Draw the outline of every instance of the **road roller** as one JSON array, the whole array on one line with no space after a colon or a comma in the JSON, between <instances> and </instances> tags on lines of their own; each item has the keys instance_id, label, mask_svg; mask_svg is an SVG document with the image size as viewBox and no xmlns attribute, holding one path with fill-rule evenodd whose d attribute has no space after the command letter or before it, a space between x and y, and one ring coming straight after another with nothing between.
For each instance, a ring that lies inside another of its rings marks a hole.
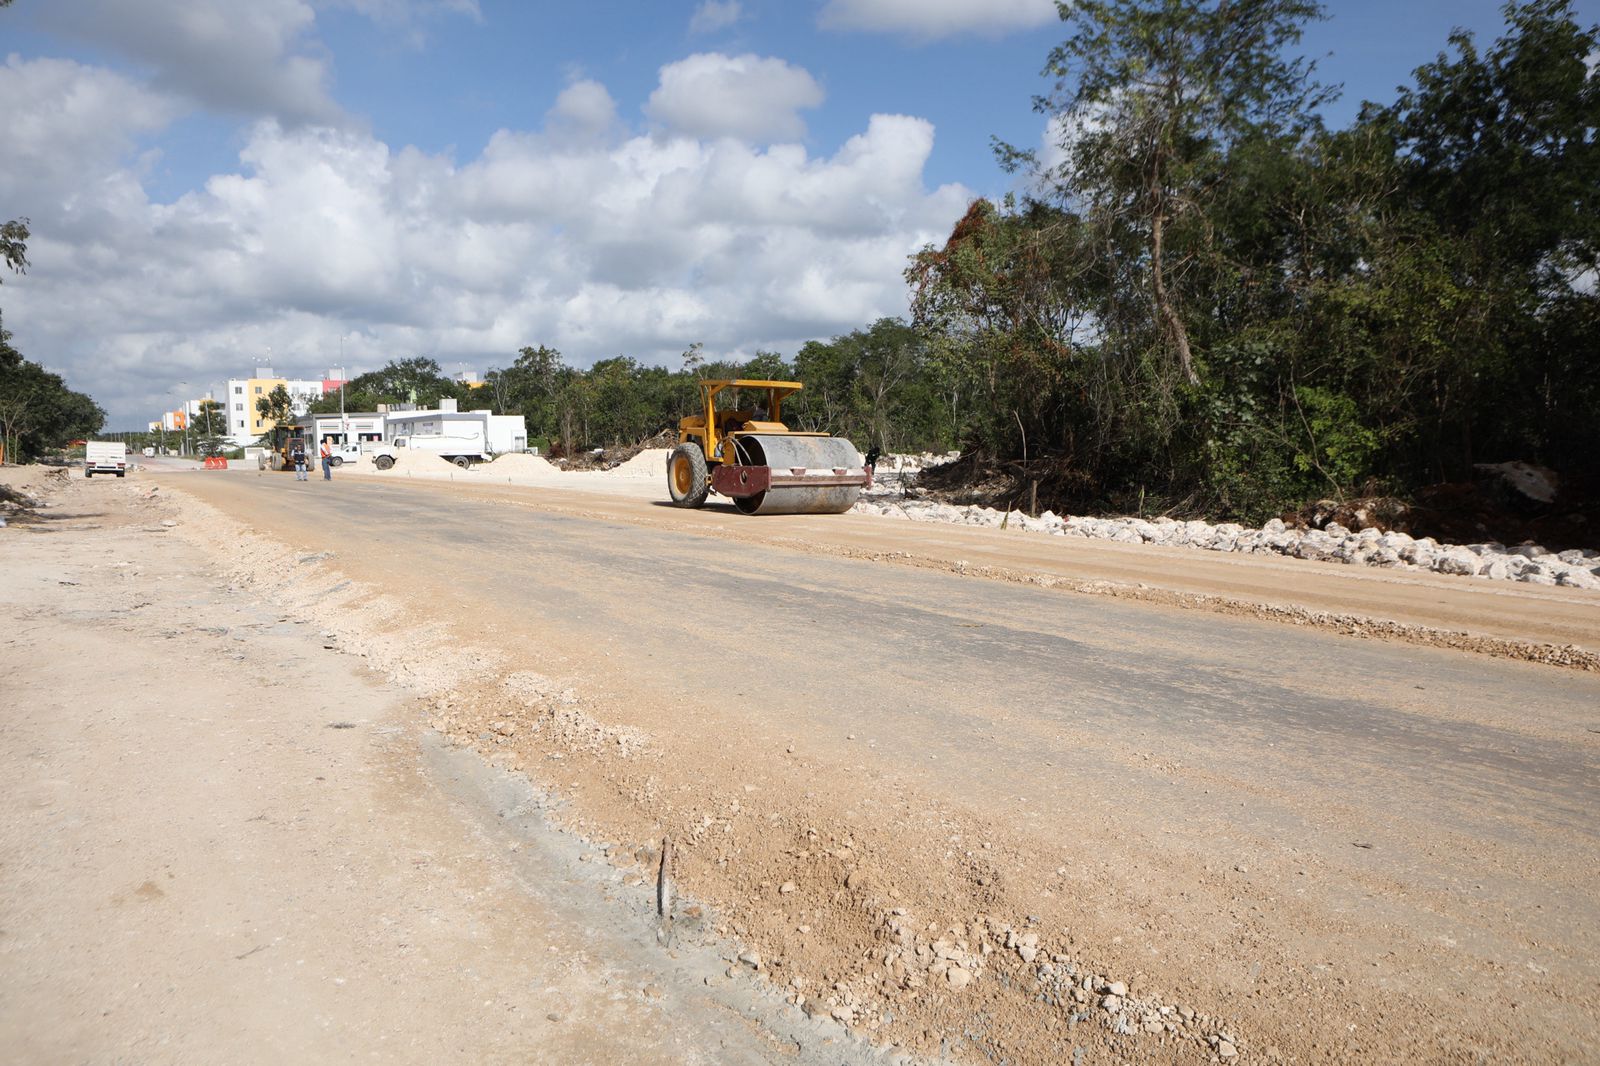
<instances>
[{"instance_id":1,"label":"road roller","mask_svg":"<svg viewBox=\"0 0 1600 1066\"><path fill-rule=\"evenodd\" d=\"M745 379L700 381L702 412L679 420L679 441L667 458L668 490L674 505L690 508L702 507L711 491L729 498L740 512L752 515L841 513L850 509L863 489L871 484L871 472L852 442L823 433L792 431L782 421L783 400L804 387L799 382Z\"/></svg>"}]
</instances>

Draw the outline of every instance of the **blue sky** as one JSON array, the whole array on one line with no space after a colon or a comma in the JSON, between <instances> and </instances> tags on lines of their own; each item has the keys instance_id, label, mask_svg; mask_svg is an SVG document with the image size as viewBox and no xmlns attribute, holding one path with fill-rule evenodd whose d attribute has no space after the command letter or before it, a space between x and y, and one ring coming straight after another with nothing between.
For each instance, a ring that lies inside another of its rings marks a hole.
<instances>
[{"instance_id":1,"label":"blue sky","mask_svg":"<svg viewBox=\"0 0 1600 1066\"><path fill-rule=\"evenodd\" d=\"M0 173L0 217L30 216L35 233L28 276L4 279L0 302L18 347L100 398L120 428L152 418L175 381L217 383L271 357L278 371L313 377L336 361L341 336L355 372L412 354L434 355L446 368L503 366L523 344L554 343L577 365L620 353L667 363L695 340L719 355L784 350L905 310L904 257L943 235L972 195L997 195L1010 187L989 154L990 136L1035 146L1044 123L1030 108L1046 53L1065 33L1045 0L777 0L569 5L459 0L20 0L0 13L0 95L21 103L0 120L16 166ZM1500 4L1486 0L1343 0L1308 30L1303 49L1345 93L1326 112L1331 125L1347 122L1363 98L1385 100L1461 26L1489 41L1501 28Z\"/></svg>"}]
</instances>

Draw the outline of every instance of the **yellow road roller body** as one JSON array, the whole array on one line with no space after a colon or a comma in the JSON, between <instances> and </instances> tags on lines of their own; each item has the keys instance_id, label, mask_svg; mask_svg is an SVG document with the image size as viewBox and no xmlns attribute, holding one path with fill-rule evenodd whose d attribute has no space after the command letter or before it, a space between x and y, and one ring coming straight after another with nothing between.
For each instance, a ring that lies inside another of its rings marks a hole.
<instances>
[{"instance_id":1,"label":"yellow road roller body","mask_svg":"<svg viewBox=\"0 0 1600 1066\"><path fill-rule=\"evenodd\" d=\"M701 507L712 491L729 498L740 512L753 515L841 513L849 509L872 478L862 456L849 441L822 433L790 430L781 418L784 399L803 388L802 383L755 379L701 380L702 412L680 420L679 443L667 457L668 493L676 506Z\"/></svg>"}]
</instances>

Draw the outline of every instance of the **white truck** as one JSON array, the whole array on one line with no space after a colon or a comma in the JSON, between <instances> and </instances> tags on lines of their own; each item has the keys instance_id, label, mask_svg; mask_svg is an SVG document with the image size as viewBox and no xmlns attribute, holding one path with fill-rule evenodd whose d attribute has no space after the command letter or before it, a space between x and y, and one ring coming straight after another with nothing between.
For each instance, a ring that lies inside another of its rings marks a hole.
<instances>
[{"instance_id":1,"label":"white truck","mask_svg":"<svg viewBox=\"0 0 1600 1066\"><path fill-rule=\"evenodd\" d=\"M468 426L462 435L420 435L398 436L388 443L372 449L373 462L381 471L393 467L398 453L404 451L436 454L464 469L476 462L486 462L493 457L481 432L472 432L473 427Z\"/></svg>"},{"instance_id":2,"label":"white truck","mask_svg":"<svg viewBox=\"0 0 1600 1066\"><path fill-rule=\"evenodd\" d=\"M86 446L84 472L86 478L90 478L96 473L109 473L119 477L124 477L127 469L127 445L122 441L87 441Z\"/></svg>"},{"instance_id":3,"label":"white truck","mask_svg":"<svg viewBox=\"0 0 1600 1066\"><path fill-rule=\"evenodd\" d=\"M359 462L363 455L363 446L357 442L331 446L331 466L336 467L342 466L345 462L355 463Z\"/></svg>"},{"instance_id":4,"label":"white truck","mask_svg":"<svg viewBox=\"0 0 1600 1066\"><path fill-rule=\"evenodd\" d=\"M524 417L520 415L494 415L487 411L460 412L447 410L436 412L404 413L390 416L391 431L401 429L384 445L368 446L367 451L380 471L390 469L401 452L425 452L438 455L464 469L478 462L485 462L500 454L526 451L527 435Z\"/></svg>"}]
</instances>

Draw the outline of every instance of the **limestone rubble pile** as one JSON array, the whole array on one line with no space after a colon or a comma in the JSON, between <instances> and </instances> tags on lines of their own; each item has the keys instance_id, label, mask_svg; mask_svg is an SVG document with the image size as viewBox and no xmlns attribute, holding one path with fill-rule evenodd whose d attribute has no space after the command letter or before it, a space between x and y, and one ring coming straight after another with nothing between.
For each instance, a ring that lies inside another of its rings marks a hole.
<instances>
[{"instance_id":1,"label":"limestone rubble pile","mask_svg":"<svg viewBox=\"0 0 1600 1066\"><path fill-rule=\"evenodd\" d=\"M887 454L880 457L876 465L877 475L915 473L927 468L947 463L960 457L959 450L946 453L925 452L920 454Z\"/></svg>"},{"instance_id":2,"label":"limestone rubble pile","mask_svg":"<svg viewBox=\"0 0 1600 1066\"><path fill-rule=\"evenodd\" d=\"M1511 547L1495 542L1462 545L1442 544L1430 537L1416 538L1397 531L1384 532L1374 528L1353 531L1333 522L1322 529L1296 529L1275 518L1257 530L1236 524L1162 518L1059 516L1047 510L1036 517L980 505L955 505L926 500L894 498L900 491L895 479L887 478L853 508L856 512L903 520L974 525L1045 534L1251 554L1271 554L1314 560L1585 589L1600 589L1600 550L1576 549L1556 553L1530 543Z\"/></svg>"}]
</instances>

